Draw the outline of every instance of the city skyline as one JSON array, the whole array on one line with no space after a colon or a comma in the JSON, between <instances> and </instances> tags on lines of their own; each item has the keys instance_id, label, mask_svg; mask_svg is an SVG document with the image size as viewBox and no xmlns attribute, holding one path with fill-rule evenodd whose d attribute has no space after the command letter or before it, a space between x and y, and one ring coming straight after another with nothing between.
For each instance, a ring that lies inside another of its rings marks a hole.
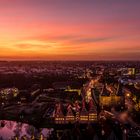
<instances>
[{"instance_id":1,"label":"city skyline","mask_svg":"<svg viewBox=\"0 0 140 140\"><path fill-rule=\"evenodd\" d=\"M100 1L82 0L78 1L72 0L53 0L55 1L47 0L0 0L0 60L10 60L8 59L17 60L140 60L140 16L139 17L140 9L140 2L136 0L127 0L127 2L122 0L112 1L111 0L105 1Z\"/></svg>"}]
</instances>

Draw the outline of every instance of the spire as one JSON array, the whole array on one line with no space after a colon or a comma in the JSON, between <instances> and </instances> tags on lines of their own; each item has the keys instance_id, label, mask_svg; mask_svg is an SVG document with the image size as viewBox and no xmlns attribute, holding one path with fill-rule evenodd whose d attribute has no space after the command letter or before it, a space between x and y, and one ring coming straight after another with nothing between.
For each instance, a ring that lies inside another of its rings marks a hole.
<instances>
[{"instance_id":1,"label":"spire","mask_svg":"<svg viewBox=\"0 0 140 140\"><path fill-rule=\"evenodd\" d=\"M104 84L102 91L101 96L110 96L110 94L106 87L106 84Z\"/></svg>"},{"instance_id":2,"label":"spire","mask_svg":"<svg viewBox=\"0 0 140 140\"><path fill-rule=\"evenodd\" d=\"M85 109L85 100L83 98L82 103L82 110Z\"/></svg>"},{"instance_id":3,"label":"spire","mask_svg":"<svg viewBox=\"0 0 140 140\"><path fill-rule=\"evenodd\" d=\"M88 122L88 111L86 109L85 104L85 100L83 98L82 103L82 109L80 113L80 121L81 123L85 123Z\"/></svg>"},{"instance_id":4,"label":"spire","mask_svg":"<svg viewBox=\"0 0 140 140\"><path fill-rule=\"evenodd\" d=\"M74 116L73 112L72 111L72 106L70 104L67 108L67 116Z\"/></svg>"},{"instance_id":5,"label":"spire","mask_svg":"<svg viewBox=\"0 0 140 140\"><path fill-rule=\"evenodd\" d=\"M122 85L120 84L119 83L117 88L116 95L118 96L122 96L123 95L122 90Z\"/></svg>"},{"instance_id":6,"label":"spire","mask_svg":"<svg viewBox=\"0 0 140 140\"><path fill-rule=\"evenodd\" d=\"M64 116L63 112L62 111L61 104L60 103L56 105L56 112L55 114L58 118L60 116Z\"/></svg>"},{"instance_id":7,"label":"spire","mask_svg":"<svg viewBox=\"0 0 140 140\"><path fill-rule=\"evenodd\" d=\"M75 104L75 111L79 111L78 112L80 111L80 107L78 101L76 101Z\"/></svg>"},{"instance_id":8,"label":"spire","mask_svg":"<svg viewBox=\"0 0 140 140\"><path fill-rule=\"evenodd\" d=\"M72 108L70 104L67 109L66 122L67 123L72 121L73 123L75 121L75 117L72 111Z\"/></svg>"},{"instance_id":9,"label":"spire","mask_svg":"<svg viewBox=\"0 0 140 140\"><path fill-rule=\"evenodd\" d=\"M97 121L97 111L94 101L93 103L93 99L91 99L89 105L90 105L89 112L89 122L96 121Z\"/></svg>"},{"instance_id":10,"label":"spire","mask_svg":"<svg viewBox=\"0 0 140 140\"><path fill-rule=\"evenodd\" d=\"M61 108L61 104L60 103L56 105L56 109L55 118L55 122L58 124L63 124L65 120L64 117L64 115Z\"/></svg>"},{"instance_id":11,"label":"spire","mask_svg":"<svg viewBox=\"0 0 140 140\"><path fill-rule=\"evenodd\" d=\"M88 113L85 106L85 100L82 101L82 106L81 115L83 115L88 114Z\"/></svg>"},{"instance_id":12,"label":"spire","mask_svg":"<svg viewBox=\"0 0 140 140\"><path fill-rule=\"evenodd\" d=\"M90 108L89 106L89 112L92 112L97 113L96 106L93 100L92 98L89 103Z\"/></svg>"}]
</instances>

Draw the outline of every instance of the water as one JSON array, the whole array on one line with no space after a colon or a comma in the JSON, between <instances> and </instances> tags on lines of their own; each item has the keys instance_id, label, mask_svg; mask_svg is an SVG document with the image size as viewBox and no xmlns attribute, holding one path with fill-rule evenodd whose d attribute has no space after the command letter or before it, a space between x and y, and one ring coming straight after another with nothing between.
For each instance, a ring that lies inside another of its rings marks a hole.
<instances>
[{"instance_id":1,"label":"water","mask_svg":"<svg viewBox=\"0 0 140 140\"><path fill-rule=\"evenodd\" d=\"M37 129L36 128L30 125L21 123L19 121L18 123L13 121L11 121L1 120L0 123L0 138L4 139L2 140L7 140L11 139L16 136L20 138L21 138L21 137L26 135L29 139L31 136L40 137L41 134L45 137L47 138L51 133L54 130L52 129L43 128Z\"/></svg>"}]
</instances>

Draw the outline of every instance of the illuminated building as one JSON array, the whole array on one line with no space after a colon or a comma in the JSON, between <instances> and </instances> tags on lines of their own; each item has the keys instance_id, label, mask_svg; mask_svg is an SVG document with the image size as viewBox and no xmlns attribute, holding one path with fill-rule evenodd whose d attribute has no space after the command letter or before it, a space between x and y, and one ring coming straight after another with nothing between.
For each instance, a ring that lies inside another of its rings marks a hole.
<instances>
[{"instance_id":1,"label":"illuminated building","mask_svg":"<svg viewBox=\"0 0 140 140\"><path fill-rule=\"evenodd\" d=\"M135 75L135 70L136 72L135 68L128 68L128 75Z\"/></svg>"},{"instance_id":2,"label":"illuminated building","mask_svg":"<svg viewBox=\"0 0 140 140\"><path fill-rule=\"evenodd\" d=\"M97 121L97 110L94 102L92 98L89 103L90 106L89 111L89 122L93 122Z\"/></svg>"},{"instance_id":3,"label":"illuminated building","mask_svg":"<svg viewBox=\"0 0 140 140\"><path fill-rule=\"evenodd\" d=\"M64 90L66 91L64 92L77 92L80 97L81 94L81 90L79 89L73 89L69 88Z\"/></svg>"},{"instance_id":4,"label":"illuminated building","mask_svg":"<svg viewBox=\"0 0 140 140\"><path fill-rule=\"evenodd\" d=\"M89 118L88 115L88 111L86 109L85 105L85 101L83 99L82 104L82 109L80 115L80 123L87 123Z\"/></svg>"},{"instance_id":5,"label":"illuminated building","mask_svg":"<svg viewBox=\"0 0 140 140\"><path fill-rule=\"evenodd\" d=\"M67 111L67 114L65 118L65 122L68 123L74 123L75 121L75 117L72 111L71 105L69 105L67 109L68 113Z\"/></svg>"},{"instance_id":6,"label":"illuminated building","mask_svg":"<svg viewBox=\"0 0 140 140\"><path fill-rule=\"evenodd\" d=\"M85 99L83 99L82 104L82 109L80 112L80 107L78 103L79 102L75 102L75 104L73 108L70 104L69 104L67 108L67 112L65 117L64 115L61 108L61 104L57 104L56 107L55 115L51 117L53 117L55 118L55 123L58 124L65 124L78 122L83 124L92 123L96 122L97 120L97 109L95 104L92 98L91 100L90 100L88 104L89 104L89 108L87 111L85 104L85 102L86 104Z\"/></svg>"},{"instance_id":7,"label":"illuminated building","mask_svg":"<svg viewBox=\"0 0 140 140\"><path fill-rule=\"evenodd\" d=\"M102 89L101 93L99 97L100 106L107 106L109 104L110 100L110 94L108 90L107 92L106 85L104 85Z\"/></svg>"},{"instance_id":8,"label":"illuminated building","mask_svg":"<svg viewBox=\"0 0 140 140\"><path fill-rule=\"evenodd\" d=\"M116 90L113 86L110 86L106 87L106 85L104 86L100 96L99 99L101 108L102 107L107 107L112 106L121 107L123 106L125 102L124 99L124 95L122 90L122 86L118 84L118 86Z\"/></svg>"},{"instance_id":9,"label":"illuminated building","mask_svg":"<svg viewBox=\"0 0 140 140\"><path fill-rule=\"evenodd\" d=\"M58 124L63 124L65 122L65 118L62 111L60 102L59 104L56 105L56 109L55 118L55 123Z\"/></svg>"},{"instance_id":10,"label":"illuminated building","mask_svg":"<svg viewBox=\"0 0 140 140\"><path fill-rule=\"evenodd\" d=\"M134 68L124 68L120 71L122 71L122 75L125 76L135 76L136 74L136 69Z\"/></svg>"},{"instance_id":11,"label":"illuminated building","mask_svg":"<svg viewBox=\"0 0 140 140\"><path fill-rule=\"evenodd\" d=\"M0 98L5 100L9 100L15 97L17 97L18 93L19 95L19 90L16 88L4 88L6 89L1 89L0 92Z\"/></svg>"}]
</instances>

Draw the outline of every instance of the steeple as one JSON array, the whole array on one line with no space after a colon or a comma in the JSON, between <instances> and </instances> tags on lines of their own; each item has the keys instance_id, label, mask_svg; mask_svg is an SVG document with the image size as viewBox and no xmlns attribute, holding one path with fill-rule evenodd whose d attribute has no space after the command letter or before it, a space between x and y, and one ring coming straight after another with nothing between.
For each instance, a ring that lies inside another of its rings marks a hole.
<instances>
[{"instance_id":1,"label":"steeple","mask_svg":"<svg viewBox=\"0 0 140 140\"><path fill-rule=\"evenodd\" d=\"M62 111L61 104L60 103L56 105L56 111L55 116L58 116L56 117L60 116L64 116Z\"/></svg>"},{"instance_id":2,"label":"steeple","mask_svg":"<svg viewBox=\"0 0 140 140\"><path fill-rule=\"evenodd\" d=\"M66 121L67 123L72 122L76 121L75 120L75 117L72 111L72 108L70 104L67 109Z\"/></svg>"},{"instance_id":3,"label":"steeple","mask_svg":"<svg viewBox=\"0 0 140 140\"><path fill-rule=\"evenodd\" d=\"M89 112L92 112L97 113L96 106L92 98L89 103Z\"/></svg>"},{"instance_id":4,"label":"steeple","mask_svg":"<svg viewBox=\"0 0 140 140\"><path fill-rule=\"evenodd\" d=\"M83 100L82 103L82 109L80 114L83 115L88 114L88 112L85 106L85 100Z\"/></svg>"},{"instance_id":5,"label":"steeple","mask_svg":"<svg viewBox=\"0 0 140 140\"><path fill-rule=\"evenodd\" d=\"M89 122L88 121L88 111L86 109L85 104L85 100L83 98L82 105L82 109L80 115L80 122L83 123Z\"/></svg>"},{"instance_id":6,"label":"steeple","mask_svg":"<svg viewBox=\"0 0 140 140\"><path fill-rule=\"evenodd\" d=\"M110 94L106 87L106 84L104 84L101 94L101 96L110 96Z\"/></svg>"},{"instance_id":7,"label":"steeple","mask_svg":"<svg viewBox=\"0 0 140 140\"><path fill-rule=\"evenodd\" d=\"M60 103L56 105L55 119L55 121L57 124L61 124L65 122L65 118L61 108L61 104Z\"/></svg>"},{"instance_id":8,"label":"steeple","mask_svg":"<svg viewBox=\"0 0 140 140\"><path fill-rule=\"evenodd\" d=\"M120 85L119 83L117 88L116 95L119 96L123 96L122 87L121 83Z\"/></svg>"},{"instance_id":9,"label":"steeple","mask_svg":"<svg viewBox=\"0 0 140 140\"><path fill-rule=\"evenodd\" d=\"M92 98L89 103L89 107L90 105L89 110L89 119L90 123L92 121L97 121L97 109L93 100Z\"/></svg>"}]
</instances>

